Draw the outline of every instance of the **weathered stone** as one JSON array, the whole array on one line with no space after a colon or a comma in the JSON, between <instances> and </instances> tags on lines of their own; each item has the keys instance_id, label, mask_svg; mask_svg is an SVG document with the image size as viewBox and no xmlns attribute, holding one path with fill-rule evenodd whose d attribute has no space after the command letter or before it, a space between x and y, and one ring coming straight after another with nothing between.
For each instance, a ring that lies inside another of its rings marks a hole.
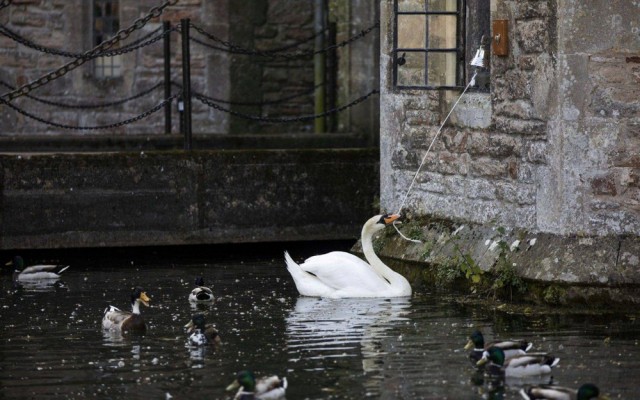
<instances>
[{"instance_id":1,"label":"weathered stone","mask_svg":"<svg viewBox=\"0 0 640 400\"><path fill-rule=\"evenodd\" d=\"M548 27L544 20L538 19L534 19L532 20L524 20L516 22L517 40L518 43L524 53L540 53L548 49L549 45L549 35Z\"/></svg>"},{"instance_id":2,"label":"weathered stone","mask_svg":"<svg viewBox=\"0 0 640 400\"><path fill-rule=\"evenodd\" d=\"M617 194L616 183L615 185L616 179L613 174L606 174L608 175L598 176L592 179L590 183L592 191L596 195L605 195L614 196Z\"/></svg>"}]
</instances>

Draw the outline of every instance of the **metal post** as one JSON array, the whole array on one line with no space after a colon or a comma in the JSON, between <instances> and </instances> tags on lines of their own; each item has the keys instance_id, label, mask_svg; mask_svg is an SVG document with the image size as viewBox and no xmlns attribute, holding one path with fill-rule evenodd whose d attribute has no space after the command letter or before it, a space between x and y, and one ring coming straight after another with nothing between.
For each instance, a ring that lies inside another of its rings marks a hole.
<instances>
[{"instance_id":1,"label":"metal post","mask_svg":"<svg viewBox=\"0 0 640 400\"><path fill-rule=\"evenodd\" d=\"M325 54L322 50L325 46L325 29L326 13L325 0L315 0L314 23L314 28L315 32L323 32L315 37L314 50L319 53L314 54L314 82L316 86L314 97L315 108L314 108L315 114L321 114L325 112L325 80L326 76L325 69ZM326 130L324 117L319 117L314 120L314 129L315 133L322 133Z\"/></svg>"},{"instance_id":2,"label":"metal post","mask_svg":"<svg viewBox=\"0 0 640 400\"><path fill-rule=\"evenodd\" d=\"M337 104L337 73L338 67L337 62L337 51L335 47L327 53L327 71L325 84L326 90L325 92L327 97L326 108L329 110L335 109ZM328 23L328 38L327 43L328 47L336 46L337 27L335 22ZM337 132L338 113L334 113L327 116L327 132Z\"/></svg>"},{"instance_id":3,"label":"metal post","mask_svg":"<svg viewBox=\"0 0 640 400\"><path fill-rule=\"evenodd\" d=\"M183 84L183 89L184 127L184 150L192 150L191 114L191 96L190 73L190 62L189 39L189 32L190 20L188 19L181 19L182 43L182 62Z\"/></svg>"},{"instance_id":4,"label":"metal post","mask_svg":"<svg viewBox=\"0 0 640 400\"><path fill-rule=\"evenodd\" d=\"M171 96L171 82L170 59L170 37L169 30L171 27L170 21L163 21L163 27L164 37L163 41L164 49L164 98L168 100ZM171 134L171 110L172 104L169 102L165 104L165 134Z\"/></svg>"}]
</instances>

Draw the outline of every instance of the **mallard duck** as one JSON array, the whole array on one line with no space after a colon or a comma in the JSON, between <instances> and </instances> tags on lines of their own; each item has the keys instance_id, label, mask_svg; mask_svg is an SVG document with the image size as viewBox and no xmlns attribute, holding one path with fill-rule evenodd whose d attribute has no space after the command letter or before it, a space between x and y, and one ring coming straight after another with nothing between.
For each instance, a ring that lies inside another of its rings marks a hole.
<instances>
[{"instance_id":1,"label":"mallard duck","mask_svg":"<svg viewBox=\"0 0 640 400\"><path fill-rule=\"evenodd\" d=\"M262 378L256 381L254 374L250 371L240 371L235 379L226 389L228 392L240 388L233 399L238 400L250 400L254 399L261 400L274 400L284 398L288 384L286 378L280 378L277 376L273 376Z\"/></svg>"},{"instance_id":2,"label":"mallard duck","mask_svg":"<svg viewBox=\"0 0 640 400\"><path fill-rule=\"evenodd\" d=\"M523 355L533 347L532 343L524 340L513 340L497 341L491 342L485 345L484 337L479 330L475 330L469 337L468 341L464 348L468 350L474 349L469 354L469 358L474 364L482 358L484 352L493 346L501 348L505 354L505 360L509 359L517 355Z\"/></svg>"},{"instance_id":3,"label":"mallard duck","mask_svg":"<svg viewBox=\"0 0 640 400\"><path fill-rule=\"evenodd\" d=\"M196 314L192 316L191 321L185 325L188 334L190 334L189 339L189 343L192 345L220 344L221 340L218 333L213 324L206 324L204 314Z\"/></svg>"},{"instance_id":4,"label":"mallard duck","mask_svg":"<svg viewBox=\"0 0 640 400\"><path fill-rule=\"evenodd\" d=\"M71 266L65 265L36 265L25 267L23 258L20 256L15 256L12 260L6 263L7 266L13 266L14 270L13 277L14 281L50 280L59 279L61 274Z\"/></svg>"},{"instance_id":5,"label":"mallard duck","mask_svg":"<svg viewBox=\"0 0 640 400\"><path fill-rule=\"evenodd\" d=\"M146 330L146 325L144 320L140 313L140 303L148 307L150 299L142 288L136 286L131 295L131 303L132 311L130 312L121 310L114 306L110 306L105 309L104 315L102 321L102 325L105 330L116 331L124 333L144 333Z\"/></svg>"},{"instance_id":6,"label":"mallard duck","mask_svg":"<svg viewBox=\"0 0 640 400\"><path fill-rule=\"evenodd\" d=\"M212 290L208 287L204 286L204 281L203 277L198 277L195 281L196 288L192 290L189 296L189 301L193 303L204 303L213 302L214 298Z\"/></svg>"},{"instance_id":7,"label":"mallard duck","mask_svg":"<svg viewBox=\"0 0 640 400\"><path fill-rule=\"evenodd\" d=\"M478 366L483 365L489 362L486 366L487 372L492 375L500 375L504 374L505 377L521 378L525 377L545 375L550 373L552 368L558 364L559 358L543 353L526 354L512 357L506 361L504 351L500 348L494 346L485 351L482 358L477 363Z\"/></svg>"},{"instance_id":8,"label":"mallard duck","mask_svg":"<svg viewBox=\"0 0 640 400\"><path fill-rule=\"evenodd\" d=\"M532 386L521 389L519 392L523 399L528 400L540 399L541 400L583 400L606 399L606 397L600 395L599 388L593 384L588 383L583 385L576 389L551 385L544 385Z\"/></svg>"}]
</instances>

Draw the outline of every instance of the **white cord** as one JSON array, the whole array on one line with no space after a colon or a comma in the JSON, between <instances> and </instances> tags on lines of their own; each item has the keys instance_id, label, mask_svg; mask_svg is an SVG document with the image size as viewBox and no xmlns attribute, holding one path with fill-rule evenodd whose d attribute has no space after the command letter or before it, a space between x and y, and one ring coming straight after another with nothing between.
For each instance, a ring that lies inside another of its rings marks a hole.
<instances>
[{"instance_id":1,"label":"white cord","mask_svg":"<svg viewBox=\"0 0 640 400\"><path fill-rule=\"evenodd\" d=\"M409 194L412 189L421 170L431 149L448 119L459 102L470 86L475 85L475 79L477 74L477 70L473 75L468 84L458 98L445 118L437 131L428 148L415 174L398 210L397 214L400 214L405 204ZM421 241L408 238L402 234L394 222L393 226L403 239L416 243L422 243Z\"/></svg>"},{"instance_id":2,"label":"white cord","mask_svg":"<svg viewBox=\"0 0 640 400\"><path fill-rule=\"evenodd\" d=\"M477 70L472 77L469 83L465 88L458 98L449 112L443 121L431 142L416 172L408 189L398 210L397 214L399 214L404 206L409 194L412 189L421 170L432 147L442 130L445 124L462 97L466 92L471 85L472 82L475 82L475 78L477 74Z\"/></svg>"}]
</instances>

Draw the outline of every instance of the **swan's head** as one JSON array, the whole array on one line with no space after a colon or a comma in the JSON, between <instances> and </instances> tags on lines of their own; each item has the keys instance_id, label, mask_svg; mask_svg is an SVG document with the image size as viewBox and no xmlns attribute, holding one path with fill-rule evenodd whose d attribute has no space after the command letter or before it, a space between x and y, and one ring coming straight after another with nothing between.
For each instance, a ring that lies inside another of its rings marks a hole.
<instances>
[{"instance_id":1,"label":"swan's head","mask_svg":"<svg viewBox=\"0 0 640 400\"><path fill-rule=\"evenodd\" d=\"M387 226L392 224L394 221L398 221L401 216L398 214L386 214L382 215L378 215L371 218L365 223L364 228L372 232L376 232L383 229Z\"/></svg>"}]
</instances>

